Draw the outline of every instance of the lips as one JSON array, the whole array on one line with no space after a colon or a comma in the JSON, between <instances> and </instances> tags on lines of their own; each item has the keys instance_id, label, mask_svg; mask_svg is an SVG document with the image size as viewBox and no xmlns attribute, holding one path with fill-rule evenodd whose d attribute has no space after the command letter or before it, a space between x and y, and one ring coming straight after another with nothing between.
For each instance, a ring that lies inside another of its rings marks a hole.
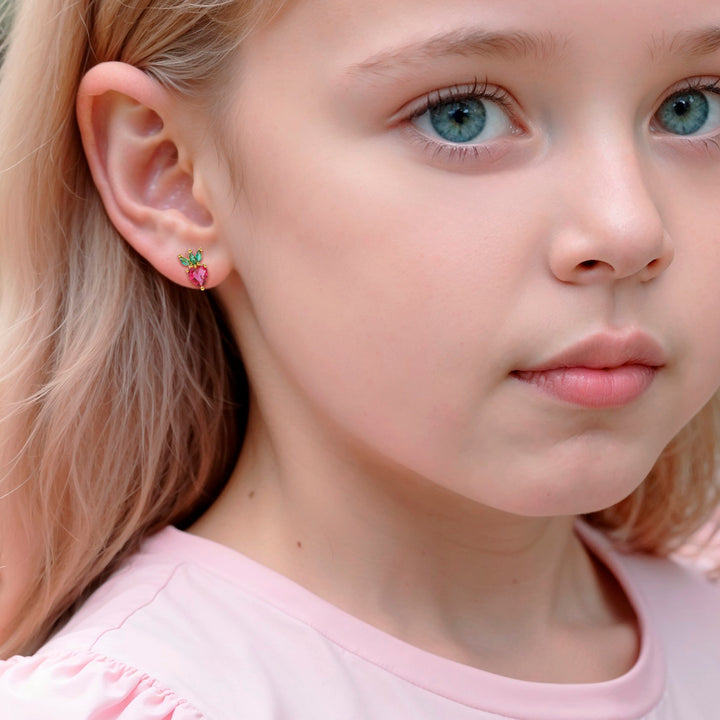
<instances>
[{"instance_id":1,"label":"lips","mask_svg":"<svg viewBox=\"0 0 720 720\"><path fill-rule=\"evenodd\" d=\"M649 335L639 332L623 334L604 333L591 336L559 353L551 358L529 367L514 371L512 376L542 392L565 402L591 408L608 408L626 405L641 396L651 385L658 371L666 362L665 354L661 346Z\"/></svg>"}]
</instances>

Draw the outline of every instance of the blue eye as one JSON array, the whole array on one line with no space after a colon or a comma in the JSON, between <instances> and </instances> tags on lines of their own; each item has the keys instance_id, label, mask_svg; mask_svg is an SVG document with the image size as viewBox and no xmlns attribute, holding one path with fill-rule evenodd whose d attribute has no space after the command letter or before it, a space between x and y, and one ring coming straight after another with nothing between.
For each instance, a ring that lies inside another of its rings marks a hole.
<instances>
[{"instance_id":1,"label":"blue eye","mask_svg":"<svg viewBox=\"0 0 720 720\"><path fill-rule=\"evenodd\" d=\"M410 121L425 135L449 145L477 145L488 142L502 136L515 134L518 130L511 117L512 102L507 94L499 88L489 90L484 84L481 88L474 87L467 91L458 87L445 92L438 92L426 100L423 109L415 113Z\"/></svg>"},{"instance_id":2,"label":"blue eye","mask_svg":"<svg viewBox=\"0 0 720 720\"><path fill-rule=\"evenodd\" d=\"M662 129L672 134L684 136L693 135L704 129L709 130L717 129L720 124L720 100L713 86L706 88L690 89L678 91L670 95L662 104L656 113L655 120ZM708 121L711 121L708 128Z\"/></svg>"},{"instance_id":3,"label":"blue eye","mask_svg":"<svg viewBox=\"0 0 720 720\"><path fill-rule=\"evenodd\" d=\"M439 136L450 142L457 143L466 143L476 138L485 128L487 120L487 112L483 103L477 99L470 98L462 100L456 100L440 103L429 109L429 115L432 126Z\"/></svg>"}]
</instances>

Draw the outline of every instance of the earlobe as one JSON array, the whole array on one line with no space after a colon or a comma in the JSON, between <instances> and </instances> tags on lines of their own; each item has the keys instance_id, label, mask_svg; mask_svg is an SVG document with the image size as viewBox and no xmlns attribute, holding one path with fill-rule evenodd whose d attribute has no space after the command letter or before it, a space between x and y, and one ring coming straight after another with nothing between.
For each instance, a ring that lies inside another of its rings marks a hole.
<instances>
[{"instance_id":1,"label":"earlobe","mask_svg":"<svg viewBox=\"0 0 720 720\"><path fill-rule=\"evenodd\" d=\"M206 286L217 285L229 273L229 263L216 237L216 228L211 210L197 197L205 197L198 189L203 180L194 171L194 148L179 119L178 102L165 88L137 68L121 63L102 63L91 69L82 80L77 97L77 118L89 167L110 219L125 239L159 271L176 282L189 286L187 271L177 257L202 247L205 262L213 267Z\"/></svg>"}]
</instances>

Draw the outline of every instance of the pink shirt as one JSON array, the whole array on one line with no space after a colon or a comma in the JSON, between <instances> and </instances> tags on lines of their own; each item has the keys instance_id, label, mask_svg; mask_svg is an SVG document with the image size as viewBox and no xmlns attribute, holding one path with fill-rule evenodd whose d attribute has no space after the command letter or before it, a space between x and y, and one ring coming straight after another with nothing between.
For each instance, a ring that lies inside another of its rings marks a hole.
<instances>
[{"instance_id":1,"label":"pink shirt","mask_svg":"<svg viewBox=\"0 0 720 720\"><path fill-rule=\"evenodd\" d=\"M420 650L341 611L290 580L225 547L169 527L146 542L141 551L96 592L65 627L32 657L15 657L0 664L0 719L7 720L383 720L707 720L720 719L720 589L674 561L615 553L601 535L579 525L581 537L618 579L634 606L641 626L641 652L632 670L613 681L590 684L557 684L526 682L494 675Z\"/></svg>"}]
</instances>

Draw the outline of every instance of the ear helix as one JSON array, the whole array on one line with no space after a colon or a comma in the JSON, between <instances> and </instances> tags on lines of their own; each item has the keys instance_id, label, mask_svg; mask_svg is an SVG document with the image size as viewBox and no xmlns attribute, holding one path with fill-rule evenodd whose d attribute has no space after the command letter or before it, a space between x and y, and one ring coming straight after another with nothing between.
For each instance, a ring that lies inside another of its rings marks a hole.
<instances>
[{"instance_id":1,"label":"ear helix","mask_svg":"<svg viewBox=\"0 0 720 720\"><path fill-rule=\"evenodd\" d=\"M206 265L202 263L203 255L203 251L200 247L197 251L188 250L188 256L178 255L178 260L186 269L188 280L196 287L203 291L207 282L209 274Z\"/></svg>"}]
</instances>

